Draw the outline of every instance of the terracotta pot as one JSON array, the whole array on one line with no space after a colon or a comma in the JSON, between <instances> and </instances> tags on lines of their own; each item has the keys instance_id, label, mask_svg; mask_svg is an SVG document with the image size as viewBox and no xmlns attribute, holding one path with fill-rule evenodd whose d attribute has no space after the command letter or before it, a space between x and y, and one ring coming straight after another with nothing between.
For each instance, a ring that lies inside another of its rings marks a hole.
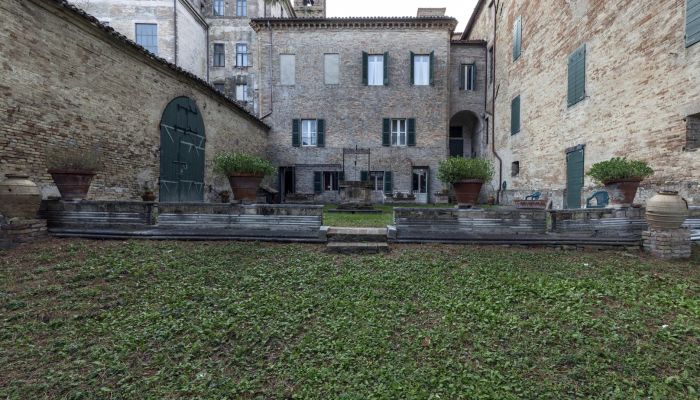
<instances>
[{"instance_id":1,"label":"terracotta pot","mask_svg":"<svg viewBox=\"0 0 700 400\"><path fill-rule=\"evenodd\" d=\"M689 215L689 209L687 201L680 196L677 191L661 191L647 201L646 212L646 218L649 225L652 229L668 230L680 228Z\"/></svg>"},{"instance_id":2,"label":"terracotta pot","mask_svg":"<svg viewBox=\"0 0 700 400\"><path fill-rule=\"evenodd\" d=\"M628 180L611 181L605 182L605 188L610 197L610 205L614 207L627 207L631 206L635 198L641 179L626 179Z\"/></svg>"},{"instance_id":3,"label":"terracotta pot","mask_svg":"<svg viewBox=\"0 0 700 400\"><path fill-rule=\"evenodd\" d=\"M221 199L222 203L230 203L230 192L226 191L222 191L224 192L220 192L219 195Z\"/></svg>"},{"instance_id":4,"label":"terracotta pot","mask_svg":"<svg viewBox=\"0 0 700 400\"><path fill-rule=\"evenodd\" d=\"M86 198L90 187L90 185L95 173L91 172L66 170L51 170L49 171L61 195L62 200L71 201L82 200Z\"/></svg>"},{"instance_id":5,"label":"terracotta pot","mask_svg":"<svg viewBox=\"0 0 700 400\"><path fill-rule=\"evenodd\" d=\"M155 192L151 191L145 191L142 196L142 200L145 202L155 202L156 198Z\"/></svg>"},{"instance_id":6,"label":"terracotta pot","mask_svg":"<svg viewBox=\"0 0 700 400\"><path fill-rule=\"evenodd\" d=\"M477 204L479 195L483 184L483 180L463 180L455 183L453 185L457 202L461 205L473 205Z\"/></svg>"},{"instance_id":7,"label":"terracotta pot","mask_svg":"<svg viewBox=\"0 0 700 400\"><path fill-rule=\"evenodd\" d=\"M29 179L29 175L15 174L5 174L7 179L0 183L0 214L8 218L19 218L32 219L36 218L41 202L41 193L37 185Z\"/></svg>"},{"instance_id":8,"label":"terracotta pot","mask_svg":"<svg viewBox=\"0 0 700 400\"><path fill-rule=\"evenodd\" d=\"M250 202L255 202L257 198L257 192L263 179L263 176L250 174L239 174L229 176L230 185L235 199L238 200Z\"/></svg>"}]
</instances>

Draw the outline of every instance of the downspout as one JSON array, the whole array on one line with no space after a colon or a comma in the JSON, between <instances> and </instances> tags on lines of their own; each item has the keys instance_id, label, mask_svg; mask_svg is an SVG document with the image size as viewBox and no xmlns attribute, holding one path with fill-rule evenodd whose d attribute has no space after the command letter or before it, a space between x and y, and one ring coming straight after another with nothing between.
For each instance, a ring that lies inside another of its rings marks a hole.
<instances>
[{"instance_id":1,"label":"downspout","mask_svg":"<svg viewBox=\"0 0 700 400\"><path fill-rule=\"evenodd\" d=\"M496 137L496 97L497 93L496 88L496 70L497 38L497 23L499 3L497 0L494 10L494 22L493 41L492 72L493 76L492 93L492 108L491 113L493 120L491 125L492 135L492 139L491 143L492 147L492 151L499 163L499 178L496 199L496 204L500 204L500 200L502 191L503 171L503 163L502 159L498 154L495 147Z\"/></svg>"},{"instance_id":2,"label":"downspout","mask_svg":"<svg viewBox=\"0 0 700 400\"><path fill-rule=\"evenodd\" d=\"M173 0L173 4L174 6L173 10L174 14L173 13L174 19L174 63L177 67L178 65L178 35L177 14L177 4L178 0Z\"/></svg>"},{"instance_id":3,"label":"downspout","mask_svg":"<svg viewBox=\"0 0 700 400\"><path fill-rule=\"evenodd\" d=\"M272 60L273 56L272 52L273 42L273 36L270 22L268 19L267 24L269 35L269 70L270 68L269 74L270 105L268 113L261 117L261 120L269 116L273 113L273 65Z\"/></svg>"}]
</instances>

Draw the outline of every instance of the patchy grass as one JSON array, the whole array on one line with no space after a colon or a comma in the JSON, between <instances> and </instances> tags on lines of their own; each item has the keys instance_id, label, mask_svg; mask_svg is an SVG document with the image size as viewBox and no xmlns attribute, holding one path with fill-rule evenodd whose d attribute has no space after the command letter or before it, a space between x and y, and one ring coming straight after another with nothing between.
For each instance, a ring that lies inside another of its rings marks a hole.
<instances>
[{"instance_id":1,"label":"patchy grass","mask_svg":"<svg viewBox=\"0 0 700 400\"><path fill-rule=\"evenodd\" d=\"M393 224L393 207L409 207L432 208L451 208L455 205L425 205L427 204L394 205L376 204L375 208L383 212L380 214L366 214L332 213L328 211L337 208L337 205L330 205L324 206L323 225L339 227L384 227Z\"/></svg>"},{"instance_id":2,"label":"patchy grass","mask_svg":"<svg viewBox=\"0 0 700 400\"><path fill-rule=\"evenodd\" d=\"M625 253L589 253L454 246L400 246L388 255L354 257L323 254L321 246L244 243L98 242L65 240L0 252L0 399L106 399L110 398L377 399L493 399L630 398L697 399L700 379L700 262L664 263Z\"/></svg>"}]
</instances>

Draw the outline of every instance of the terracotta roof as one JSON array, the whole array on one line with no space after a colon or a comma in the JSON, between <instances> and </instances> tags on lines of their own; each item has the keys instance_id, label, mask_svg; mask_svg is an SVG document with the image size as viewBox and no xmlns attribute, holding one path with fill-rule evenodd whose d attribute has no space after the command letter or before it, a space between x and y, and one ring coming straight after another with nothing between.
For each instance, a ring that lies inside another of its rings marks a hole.
<instances>
[{"instance_id":1,"label":"terracotta roof","mask_svg":"<svg viewBox=\"0 0 700 400\"><path fill-rule=\"evenodd\" d=\"M483 7L487 2L487 0L479 0L475 7L473 12L463 33L461 39L464 40L469 36L479 16L482 11Z\"/></svg>"},{"instance_id":2,"label":"terracotta roof","mask_svg":"<svg viewBox=\"0 0 700 400\"><path fill-rule=\"evenodd\" d=\"M325 18L313 17L291 18L257 18L251 20L251 26L257 31L264 28L268 23L277 26L314 26L325 27L330 26L337 27L341 26L350 27L367 27L371 26L392 27L399 27L402 25L411 25L430 24L433 26L439 26L443 25L453 31L457 25L457 20L451 17L441 16L409 17L410 16L394 17L378 17L337 17Z\"/></svg>"},{"instance_id":3,"label":"terracotta roof","mask_svg":"<svg viewBox=\"0 0 700 400\"><path fill-rule=\"evenodd\" d=\"M66 0L41 0L52 3L86 20L96 26L103 31L109 34L110 38L116 42L127 45L136 50L142 55L167 67L178 74L204 87L210 91L212 95L227 103L242 113L247 118L268 130L272 128L271 127L233 100L227 97L217 90L208 82L186 70L162 58L155 55L135 42L129 39L112 28L102 23L96 18L83 10L71 4Z\"/></svg>"}]
</instances>

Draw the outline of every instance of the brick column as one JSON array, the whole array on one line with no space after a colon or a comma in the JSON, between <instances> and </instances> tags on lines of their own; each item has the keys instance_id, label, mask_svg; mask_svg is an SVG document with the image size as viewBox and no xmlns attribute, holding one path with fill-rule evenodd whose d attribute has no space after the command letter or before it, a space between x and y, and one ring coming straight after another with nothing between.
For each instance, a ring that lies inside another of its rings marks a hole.
<instances>
[{"instance_id":1,"label":"brick column","mask_svg":"<svg viewBox=\"0 0 700 400\"><path fill-rule=\"evenodd\" d=\"M690 230L686 228L681 228L670 230L657 230L651 229L642 233L643 238L644 250L651 253L654 256L663 259L671 260L676 259L689 259L691 256L691 251Z\"/></svg>"}]
</instances>

